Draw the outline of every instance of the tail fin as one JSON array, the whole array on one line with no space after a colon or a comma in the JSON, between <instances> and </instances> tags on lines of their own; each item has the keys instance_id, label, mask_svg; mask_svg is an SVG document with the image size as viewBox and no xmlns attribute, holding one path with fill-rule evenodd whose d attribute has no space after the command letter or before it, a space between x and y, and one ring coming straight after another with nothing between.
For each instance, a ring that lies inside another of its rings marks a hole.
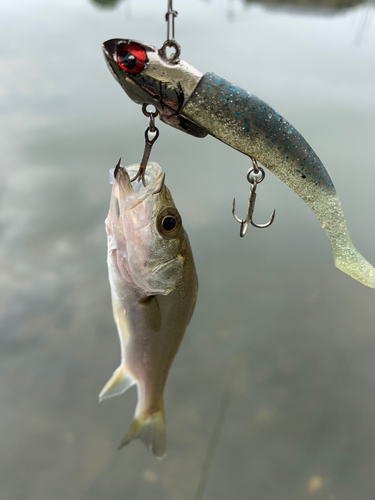
<instances>
[{"instance_id":1,"label":"tail fin","mask_svg":"<svg viewBox=\"0 0 375 500\"><path fill-rule=\"evenodd\" d=\"M104 399L119 395L123 393L128 389L136 383L130 376L121 364L115 371L110 379L106 384L102 390L99 395L99 400L100 402Z\"/></svg>"},{"instance_id":2,"label":"tail fin","mask_svg":"<svg viewBox=\"0 0 375 500\"><path fill-rule=\"evenodd\" d=\"M149 416L141 416L143 415L136 416L130 428L128 433L122 441L118 449L120 449L134 439L139 438L144 443L147 448L152 450L153 453L157 458L162 459L166 457L166 437L165 428L164 409L163 406L161 410Z\"/></svg>"},{"instance_id":3,"label":"tail fin","mask_svg":"<svg viewBox=\"0 0 375 500\"><path fill-rule=\"evenodd\" d=\"M333 248L335 263L336 267L362 284L371 288L375 288L375 269L357 250L349 239L345 247Z\"/></svg>"}]
</instances>

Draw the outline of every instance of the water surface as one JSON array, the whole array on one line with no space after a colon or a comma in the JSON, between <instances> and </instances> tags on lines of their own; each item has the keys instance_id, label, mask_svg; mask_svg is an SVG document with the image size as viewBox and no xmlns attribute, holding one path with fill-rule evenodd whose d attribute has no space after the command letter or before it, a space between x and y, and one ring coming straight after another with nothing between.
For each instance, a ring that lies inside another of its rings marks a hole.
<instances>
[{"instance_id":1,"label":"water surface","mask_svg":"<svg viewBox=\"0 0 375 500\"><path fill-rule=\"evenodd\" d=\"M238 238L239 225L232 220L231 203L235 195L239 213L246 208L248 188L245 178L249 160L212 138L194 139L163 124L151 157L167 171L167 180L192 242L200 283L197 308L170 373L165 394L168 442L168 460L159 463L137 441L118 453L116 447L129 427L137 398L134 391L98 405L97 395L119 362L120 352L110 305L104 224L109 202L108 172L122 155L124 165L141 160L146 119L111 76L103 60L100 43L112 37L130 37L161 46L165 36L165 2L125 2L110 10L102 10L87 0L58 2L9 0L0 5L0 133L1 167L0 256L1 326L0 349L0 496L2 500L103 500L190 500L194 497L224 390L231 399L208 480L204 499L301 500L373 500L375 488L375 361L374 293L334 268L330 245L316 218L296 195L270 173L259 188L256 212L260 224L277 208L275 224L267 230L250 229L245 239ZM370 21L373 7L365 6L328 14L273 10L240 2L174 2L179 12L175 33L182 47L182 57L204 72L212 71L255 93L282 113L307 139L329 170L340 196L353 242L367 259L375 264L374 197L375 30Z\"/></svg>"}]
</instances>

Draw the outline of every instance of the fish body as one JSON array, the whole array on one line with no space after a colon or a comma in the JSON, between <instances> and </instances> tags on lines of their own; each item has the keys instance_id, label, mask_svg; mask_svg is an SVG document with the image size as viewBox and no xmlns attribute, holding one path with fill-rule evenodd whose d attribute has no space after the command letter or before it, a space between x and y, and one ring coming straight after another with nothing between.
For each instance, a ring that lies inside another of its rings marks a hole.
<instances>
[{"instance_id":1,"label":"fish body","mask_svg":"<svg viewBox=\"0 0 375 500\"><path fill-rule=\"evenodd\" d=\"M193 311L197 293L198 282L189 240L181 222L181 218L175 206L169 190L165 185L160 166L155 163L149 163L146 170L146 185L129 181L137 172L139 165L124 168L117 166L115 170L109 212L105 222L108 246L108 268L114 318L117 326L121 347L121 363L99 395L100 400L124 393L130 386L137 385L138 401L132 426L119 447L126 445L133 438L140 438L159 459L165 455L166 443L164 417L163 392L169 369L178 349ZM156 193L161 186L161 191Z\"/></svg>"},{"instance_id":2,"label":"fish body","mask_svg":"<svg viewBox=\"0 0 375 500\"><path fill-rule=\"evenodd\" d=\"M132 100L140 104L152 104L158 109L161 121L200 138L210 134L235 149L257 160L277 176L297 194L317 216L331 243L336 267L366 286L375 288L375 269L355 248L349 236L340 202L332 181L322 162L301 134L275 110L256 96L212 73L203 74L184 61L173 63L165 61L156 47L131 40L113 39L104 43L103 48L107 63L114 76Z\"/></svg>"}]
</instances>

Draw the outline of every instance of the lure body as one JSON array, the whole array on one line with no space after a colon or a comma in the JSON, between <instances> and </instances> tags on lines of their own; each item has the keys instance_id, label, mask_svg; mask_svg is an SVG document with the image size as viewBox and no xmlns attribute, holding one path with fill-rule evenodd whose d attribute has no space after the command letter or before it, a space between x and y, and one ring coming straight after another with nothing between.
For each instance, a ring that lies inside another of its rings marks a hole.
<instances>
[{"instance_id":1,"label":"lure body","mask_svg":"<svg viewBox=\"0 0 375 500\"><path fill-rule=\"evenodd\" d=\"M201 137L208 133L237 150L257 160L283 181L308 205L318 218L331 243L336 267L366 286L375 288L375 270L356 249L350 240L340 202L330 176L319 158L300 133L269 105L250 93L211 73L203 74L183 61L176 64L169 63L162 58L157 48L138 42L116 39L105 42L103 48L109 69L134 102L152 104L158 109L161 120L188 133ZM129 73L128 57L133 55L137 58L140 52L133 51L135 47L144 54L143 64L136 73Z\"/></svg>"},{"instance_id":2,"label":"lure body","mask_svg":"<svg viewBox=\"0 0 375 500\"><path fill-rule=\"evenodd\" d=\"M169 369L178 349L193 311L197 292L197 277L189 241L169 191L164 184L160 166L155 163L149 163L146 170L147 187L137 182L131 183L129 176L136 174L138 165L126 168L116 167L108 216L106 220L106 228L108 244L108 267L114 317L117 326L121 348L121 363L99 395L100 400L121 394L133 385L137 385L138 401L132 426L119 447L125 446L131 439L140 438L159 459L165 455L166 443L164 417L163 393ZM155 194L161 184L161 191Z\"/></svg>"}]
</instances>

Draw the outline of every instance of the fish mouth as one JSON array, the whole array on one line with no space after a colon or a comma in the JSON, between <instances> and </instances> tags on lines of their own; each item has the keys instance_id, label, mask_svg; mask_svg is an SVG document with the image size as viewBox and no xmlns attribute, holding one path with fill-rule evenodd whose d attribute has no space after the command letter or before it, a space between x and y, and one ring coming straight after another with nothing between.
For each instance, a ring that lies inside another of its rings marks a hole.
<instances>
[{"instance_id":1,"label":"fish mouth","mask_svg":"<svg viewBox=\"0 0 375 500\"><path fill-rule=\"evenodd\" d=\"M126 202L126 209L131 210L151 196L158 193L162 190L164 183L164 178L162 169L159 164L152 162L148 162L145 172L145 186L141 181L133 180L137 175L139 168L139 163L124 167L120 165L121 159L120 159L115 168L110 170L110 182L116 183L121 191L121 196Z\"/></svg>"}]
</instances>

